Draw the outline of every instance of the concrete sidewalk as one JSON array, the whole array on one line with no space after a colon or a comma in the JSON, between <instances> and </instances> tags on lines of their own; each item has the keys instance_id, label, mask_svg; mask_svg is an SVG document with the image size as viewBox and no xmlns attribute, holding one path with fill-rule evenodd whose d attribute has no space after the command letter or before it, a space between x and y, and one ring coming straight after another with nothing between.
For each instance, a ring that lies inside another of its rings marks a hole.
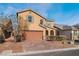
<instances>
[{"instance_id":1,"label":"concrete sidewalk","mask_svg":"<svg viewBox=\"0 0 79 59\"><path fill-rule=\"evenodd\" d=\"M5 56L23 56L27 55L36 54L45 53L52 52L65 51L74 50L79 49L79 47L75 47L77 48L65 48L59 49L47 50L35 51L26 52L20 53L12 53L4 54L0 54L0 55Z\"/></svg>"}]
</instances>

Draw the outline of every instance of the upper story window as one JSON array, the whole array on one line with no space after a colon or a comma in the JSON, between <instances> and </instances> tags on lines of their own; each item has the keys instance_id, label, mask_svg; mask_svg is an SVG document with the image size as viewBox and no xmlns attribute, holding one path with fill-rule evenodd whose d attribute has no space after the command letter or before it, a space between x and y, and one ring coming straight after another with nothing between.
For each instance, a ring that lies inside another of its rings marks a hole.
<instances>
[{"instance_id":1,"label":"upper story window","mask_svg":"<svg viewBox=\"0 0 79 59\"><path fill-rule=\"evenodd\" d=\"M43 19L41 19L40 22L40 24L43 24Z\"/></svg>"},{"instance_id":2,"label":"upper story window","mask_svg":"<svg viewBox=\"0 0 79 59\"><path fill-rule=\"evenodd\" d=\"M33 18L30 14L28 17L28 22L32 22Z\"/></svg>"}]
</instances>

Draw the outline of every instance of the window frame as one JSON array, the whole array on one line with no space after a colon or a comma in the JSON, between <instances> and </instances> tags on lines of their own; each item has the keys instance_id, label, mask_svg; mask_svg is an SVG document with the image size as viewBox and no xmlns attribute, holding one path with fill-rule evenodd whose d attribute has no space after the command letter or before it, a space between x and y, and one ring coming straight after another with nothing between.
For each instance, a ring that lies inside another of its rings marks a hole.
<instances>
[{"instance_id":1,"label":"window frame","mask_svg":"<svg viewBox=\"0 0 79 59\"><path fill-rule=\"evenodd\" d=\"M28 15L27 17L27 21L30 23L34 22L33 21L33 16L32 15ZM29 18L29 17L31 17L30 21Z\"/></svg>"},{"instance_id":2,"label":"window frame","mask_svg":"<svg viewBox=\"0 0 79 59\"><path fill-rule=\"evenodd\" d=\"M40 24L43 24L43 19L41 19L40 22Z\"/></svg>"}]
</instances>

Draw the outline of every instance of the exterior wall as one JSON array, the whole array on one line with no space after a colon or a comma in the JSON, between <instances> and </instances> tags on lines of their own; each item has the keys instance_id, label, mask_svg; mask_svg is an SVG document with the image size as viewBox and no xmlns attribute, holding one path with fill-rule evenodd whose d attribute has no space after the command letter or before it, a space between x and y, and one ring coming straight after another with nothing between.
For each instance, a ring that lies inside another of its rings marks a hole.
<instances>
[{"instance_id":1,"label":"exterior wall","mask_svg":"<svg viewBox=\"0 0 79 59\"><path fill-rule=\"evenodd\" d=\"M48 32L49 32L48 35L49 36L51 36L50 31L53 30L54 34L55 37L56 34L55 29L52 29L47 28Z\"/></svg>"},{"instance_id":2,"label":"exterior wall","mask_svg":"<svg viewBox=\"0 0 79 59\"><path fill-rule=\"evenodd\" d=\"M78 40L79 38L79 28L77 34L78 32Z\"/></svg>"},{"instance_id":3,"label":"exterior wall","mask_svg":"<svg viewBox=\"0 0 79 59\"><path fill-rule=\"evenodd\" d=\"M54 30L54 36L55 34L55 29L46 28L46 29L39 26L40 24L40 20L43 20L43 25L46 25L48 23L45 19L31 11L26 12L18 13L18 17L19 29L22 30L33 30L40 31L38 30L43 31L43 39L46 39L46 34L45 30L48 30L50 36L50 30ZM28 15L31 15L33 18L33 22L29 22L27 21L28 19L27 20ZM52 28L54 24L54 22L50 22L51 26Z\"/></svg>"},{"instance_id":4,"label":"exterior wall","mask_svg":"<svg viewBox=\"0 0 79 59\"><path fill-rule=\"evenodd\" d=\"M78 33L79 31L74 31L73 29L72 34L72 40L79 40L79 34Z\"/></svg>"},{"instance_id":5,"label":"exterior wall","mask_svg":"<svg viewBox=\"0 0 79 59\"><path fill-rule=\"evenodd\" d=\"M23 17L21 19L19 19L20 24L19 25L20 25L20 28L21 30L42 30L43 31L43 35L45 37L45 32L44 31L45 29L39 26L40 23L40 21L42 18L40 16L36 15L35 13L31 12L31 14L33 18L33 22L32 23L30 23L27 20L28 20L27 17L28 15L30 15L30 11L27 12L23 12L23 13L18 14L19 17ZM45 19L42 20L44 21L45 24ZM21 24L22 23L22 24ZM23 25L22 25L23 24Z\"/></svg>"},{"instance_id":6,"label":"exterior wall","mask_svg":"<svg viewBox=\"0 0 79 59\"><path fill-rule=\"evenodd\" d=\"M22 25L19 26L24 27L25 25L25 28L21 29L24 30L43 30L43 28L39 26L40 22L41 19L43 19L44 24L45 23L45 19L44 19L39 16L36 14L32 12L29 11L27 12L20 13L17 15L23 19L18 19L20 20L20 24ZM32 15L33 19L33 23L32 21L31 23L26 20L28 20L27 17L28 15ZM22 23L23 24L21 24L21 23ZM26 25L27 25L28 26L26 26Z\"/></svg>"},{"instance_id":7,"label":"exterior wall","mask_svg":"<svg viewBox=\"0 0 79 59\"><path fill-rule=\"evenodd\" d=\"M54 36L56 36L56 29L54 28L55 22L51 21L46 21L46 24L45 25L49 27L52 27L54 29L48 28L44 29L47 30L48 30L48 36L51 36L51 32L49 31L53 30L54 34L53 32ZM45 32L43 33L45 34ZM46 36L47 35L45 35L45 36Z\"/></svg>"},{"instance_id":8,"label":"exterior wall","mask_svg":"<svg viewBox=\"0 0 79 59\"><path fill-rule=\"evenodd\" d=\"M64 34L63 31L60 30L59 33L59 35L63 35Z\"/></svg>"},{"instance_id":9,"label":"exterior wall","mask_svg":"<svg viewBox=\"0 0 79 59\"><path fill-rule=\"evenodd\" d=\"M63 30L63 35L65 35L67 39L72 40L72 35L71 30L65 30L64 32Z\"/></svg>"},{"instance_id":10,"label":"exterior wall","mask_svg":"<svg viewBox=\"0 0 79 59\"><path fill-rule=\"evenodd\" d=\"M55 23L56 22L50 21L46 21L46 25L50 27L54 27Z\"/></svg>"},{"instance_id":11,"label":"exterior wall","mask_svg":"<svg viewBox=\"0 0 79 59\"><path fill-rule=\"evenodd\" d=\"M66 36L67 39L72 40L79 40L79 31L77 30L65 30L60 32L62 33L59 35L63 35Z\"/></svg>"},{"instance_id":12,"label":"exterior wall","mask_svg":"<svg viewBox=\"0 0 79 59\"><path fill-rule=\"evenodd\" d=\"M56 36L56 30L54 29L50 29L48 28L44 30L43 31L43 36L45 40L47 35L46 34L46 30L48 31L48 36L51 36L50 32L51 33L50 31L53 30L54 34L53 32L54 36Z\"/></svg>"}]
</instances>

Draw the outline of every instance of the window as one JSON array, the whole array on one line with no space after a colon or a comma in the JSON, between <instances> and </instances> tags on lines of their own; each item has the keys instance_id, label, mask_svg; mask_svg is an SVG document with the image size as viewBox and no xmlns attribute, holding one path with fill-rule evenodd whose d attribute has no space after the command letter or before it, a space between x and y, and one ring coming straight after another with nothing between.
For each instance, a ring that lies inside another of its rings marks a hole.
<instances>
[{"instance_id":1,"label":"window","mask_svg":"<svg viewBox=\"0 0 79 59\"><path fill-rule=\"evenodd\" d=\"M32 16L30 14L28 17L28 22L32 22Z\"/></svg>"},{"instance_id":2,"label":"window","mask_svg":"<svg viewBox=\"0 0 79 59\"><path fill-rule=\"evenodd\" d=\"M50 32L50 35L54 35L54 31L52 29Z\"/></svg>"},{"instance_id":3,"label":"window","mask_svg":"<svg viewBox=\"0 0 79 59\"><path fill-rule=\"evenodd\" d=\"M48 35L48 30L46 30L46 35Z\"/></svg>"},{"instance_id":4,"label":"window","mask_svg":"<svg viewBox=\"0 0 79 59\"><path fill-rule=\"evenodd\" d=\"M59 31L57 29L56 34L57 35L59 35Z\"/></svg>"},{"instance_id":5,"label":"window","mask_svg":"<svg viewBox=\"0 0 79 59\"><path fill-rule=\"evenodd\" d=\"M40 22L40 24L43 24L43 19L41 19Z\"/></svg>"}]
</instances>

